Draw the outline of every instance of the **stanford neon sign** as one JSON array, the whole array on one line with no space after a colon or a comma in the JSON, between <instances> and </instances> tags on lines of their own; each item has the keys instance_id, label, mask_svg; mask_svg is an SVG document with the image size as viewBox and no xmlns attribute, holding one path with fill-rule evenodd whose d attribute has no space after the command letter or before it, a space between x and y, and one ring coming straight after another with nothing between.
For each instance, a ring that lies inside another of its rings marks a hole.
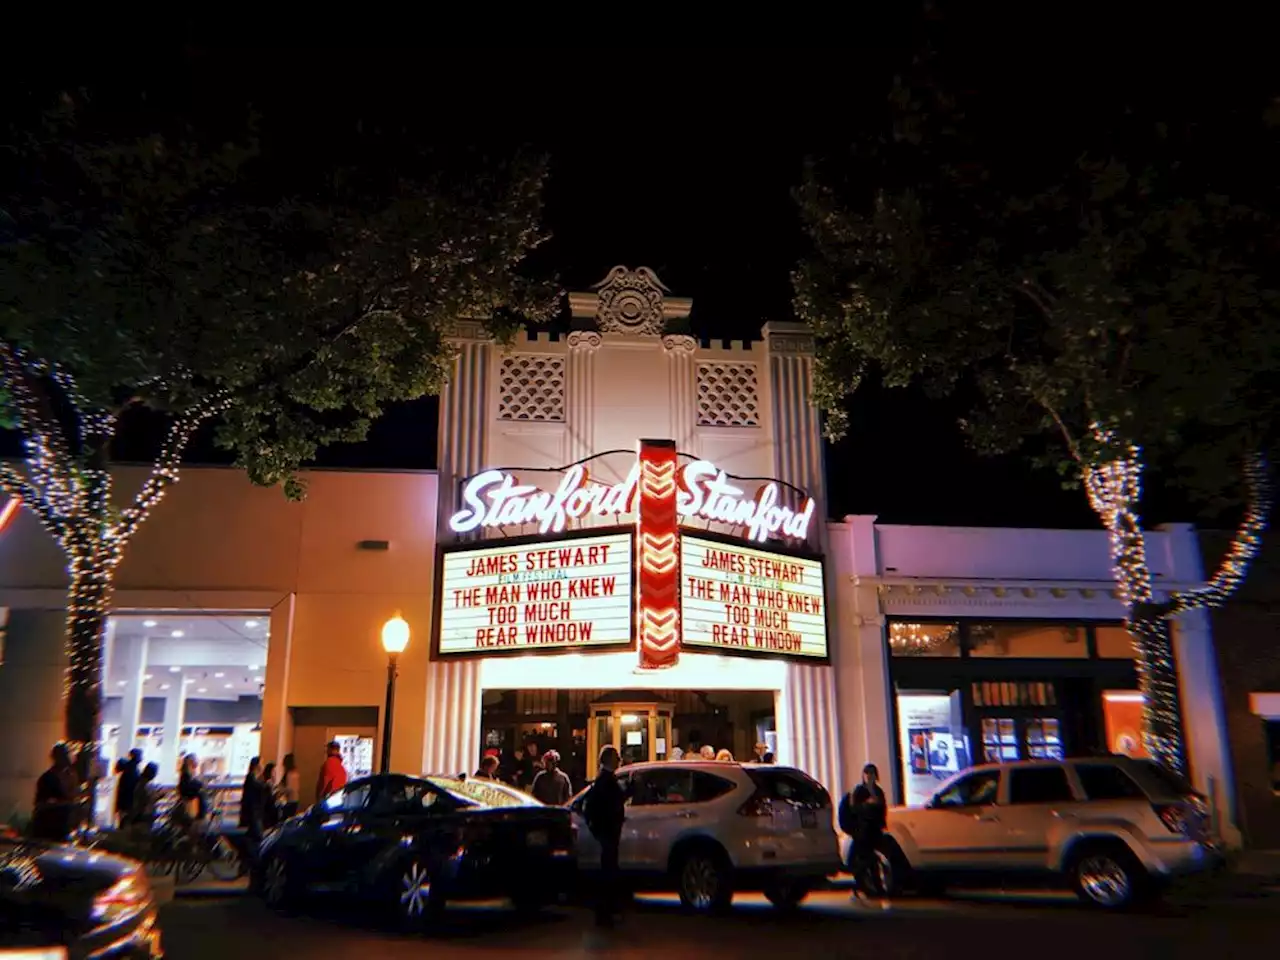
<instances>
[{"instance_id":1,"label":"stanford neon sign","mask_svg":"<svg viewBox=\"0 0 1280 960\"><path fill-rule=\"evenodd\" d=\"M463 508L450 517L449 528L456 533L509 526L536 525L540 533L558 533L574 522L634 513L641 471L638 463L621 483L608 485L592 480L581 463L567 469L557 489L548 492L534 485L519 483L515 477L501 470L487 470L471 478L462 489ZM796 540L806 539L816 506L812 498L805 497L804 507L797 511L780 504L781 495L777 482L767 482L751 498L731 482L726 472L704 459L688 463L678 470L677 515L681 521L704 519L744 528L748 538L762 543L777 535Z\"/></svg>"}]
</instances>

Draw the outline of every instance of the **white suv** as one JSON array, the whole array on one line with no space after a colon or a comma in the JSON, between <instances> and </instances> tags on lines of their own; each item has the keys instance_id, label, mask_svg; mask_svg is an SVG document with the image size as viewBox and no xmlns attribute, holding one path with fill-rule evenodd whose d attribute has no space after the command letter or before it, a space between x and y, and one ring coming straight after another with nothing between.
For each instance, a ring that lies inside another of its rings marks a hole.
<instances>
[{"instance_id":1,"label":"white suv","mask_svg":"<svg viewBox=\"0 0 1280 960\"><path fill-rule=\"evenodd\" d=\"M774 905L785 908L797 906L811 890L840 869L830 796L823 786L800 771L785 767L709 761L693 762L672 761L629 765L617 773L628 799L618 861L625 883L634 891L677 891L684 906L705 912L727 908L736 891L762 891ZM600 862L600 848L587 827L583 813L584 791L570 802L577 839L577 856L580 870L597 870Z\"/></svg>"},{"instance_id":2,"label":"white suv","mask_svg":"<svg viewBox=\"0 0 1280 960\"><path fill-rule=\"evenodd\" d=\"M1110 756L1057 762L1027 762L971 768L949 780L924 808L890 809L885 851L893 868L895 886L907 879L924 889L1011 879L1066 881L1084 901L1105 908L1122 908L1153 889L1158 881L1210 869L1221 860L1212 840L1206 802L1185 781L1152 762Z\"/></svg>"}]
</instances>

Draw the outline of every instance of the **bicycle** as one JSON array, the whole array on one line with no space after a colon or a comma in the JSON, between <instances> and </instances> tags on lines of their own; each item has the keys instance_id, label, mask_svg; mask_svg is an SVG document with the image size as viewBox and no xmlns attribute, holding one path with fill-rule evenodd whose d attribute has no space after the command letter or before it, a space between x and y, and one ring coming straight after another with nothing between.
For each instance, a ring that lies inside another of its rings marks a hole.
<instances>
[{"instance_id":1,"label":"bicycle","mask_svg":"<svg viewBox=\"0 0 1280 960\"><path fill-rule=\"evenodd\" d=\"M227 835L216 830L210 824L202 828L198 826L183 832L177 846L179 854L175 859L177 883L192 883L208 869L218 881L228 881L236 879L243 875L243 860L239 848Z\"/></svg>"}]
</instances>

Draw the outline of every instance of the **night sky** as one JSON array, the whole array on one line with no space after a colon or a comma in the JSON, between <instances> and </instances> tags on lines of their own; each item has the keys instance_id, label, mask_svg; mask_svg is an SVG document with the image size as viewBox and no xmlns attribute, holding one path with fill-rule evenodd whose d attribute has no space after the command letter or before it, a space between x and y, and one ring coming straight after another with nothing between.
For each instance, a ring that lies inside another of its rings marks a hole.
<instances>
[{"instance_id":1,"label":"night sky","mask_svg":"<svg viewBox=\"0 0 1280 960\"><path fill-rule=\"evenodd\" d=\"M1258 94L1238 77L1224 78L1208 63L1193 68L1168 48L1159 57L1094 49L1086 70L1077 50L1051 51L1002 41L989 24L906 17L882 27L874 47L851 46L846 50L700 50L664 47L648 56L592 43L570 49L417 51L414 57L367 50L237 51L187 46L135 63L133 76L110 67L110 83L138 83L232 111L250 103L262 116L265 136L307 145L321 163L327 142L349 142L351 131L384 128L409 141L462 141L507 146L521 141L547 151L551 161L546 220L554 239L535 256L534 268L557 275L566 289L585 289L616 264L652 267L675 294L694 298L693 328L704 337L754 337L768 319L790 319L790 268L805 249L790 191L798 183L806 156L840 149L868 125L881 122L888 85L927 34L950 69L1004 112L1008 149L1027 152L1028 163L1068 163L1086 147L1105 143L1109 126L1129 106L1166 112L1205 111ZM1031 469L1021 458L985 459L970 451L954 422L960 412L905 391L868 386L853 399L851 435L827 452L830 514L872 513L886 522L1097 527L1080 491L1063 491L1055 474ZM325 450L321 465L367 468L431 468L435 460L435 400L429 399L393 408L363 445ZM1155 484L1147 497L1146 522L1199 518L1195 507ZM80 59L45 68L70 82L102 82L106 65ZM120 460L145 457L151 432L139 423L115 450ZM216 462L217 453L201 442L193 459Z\"/></svg>"}]
</instances>

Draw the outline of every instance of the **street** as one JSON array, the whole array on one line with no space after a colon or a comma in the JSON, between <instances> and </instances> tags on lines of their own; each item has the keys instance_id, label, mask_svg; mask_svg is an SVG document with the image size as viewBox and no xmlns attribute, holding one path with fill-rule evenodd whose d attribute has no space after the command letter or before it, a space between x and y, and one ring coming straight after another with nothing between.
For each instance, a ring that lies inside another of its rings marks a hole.
<instances>
[{"instance_id":1,"label":"street","mask_svg":"<svg viewBox=\"0 0 1280 960\"><path fill-rule=\"evenodd\" d=\"M929 957L1002 953L1012 948L1041 958L1070 957L1075 960L1092 951L1125 956L1224 958L1251 956L1280 942L1280 893L1273 888L1253 888L1174 898L1133 915L1099 915L1070 899L973 897L953 900L904 900L890 905L850 903L847 892L827 891L813 895L796 915L781 916L757 896L740 896L727 917L709 918L685 915L672 897L641 897L615 929L597 930L587 910L559 907L527 920L498 905L452 908L440 928L424 937L400 936L356 917L337 915L330 904L296 916L275 915L251 897L185 899L165 907L162 917L167 955L181 960L274 958L283 955L306 955L312 960L421 958L428 944L434 958L549 957L603 956L670 960L743 957L791 957L800 948L814 957Z\"/></svg>"}]
</instances>

